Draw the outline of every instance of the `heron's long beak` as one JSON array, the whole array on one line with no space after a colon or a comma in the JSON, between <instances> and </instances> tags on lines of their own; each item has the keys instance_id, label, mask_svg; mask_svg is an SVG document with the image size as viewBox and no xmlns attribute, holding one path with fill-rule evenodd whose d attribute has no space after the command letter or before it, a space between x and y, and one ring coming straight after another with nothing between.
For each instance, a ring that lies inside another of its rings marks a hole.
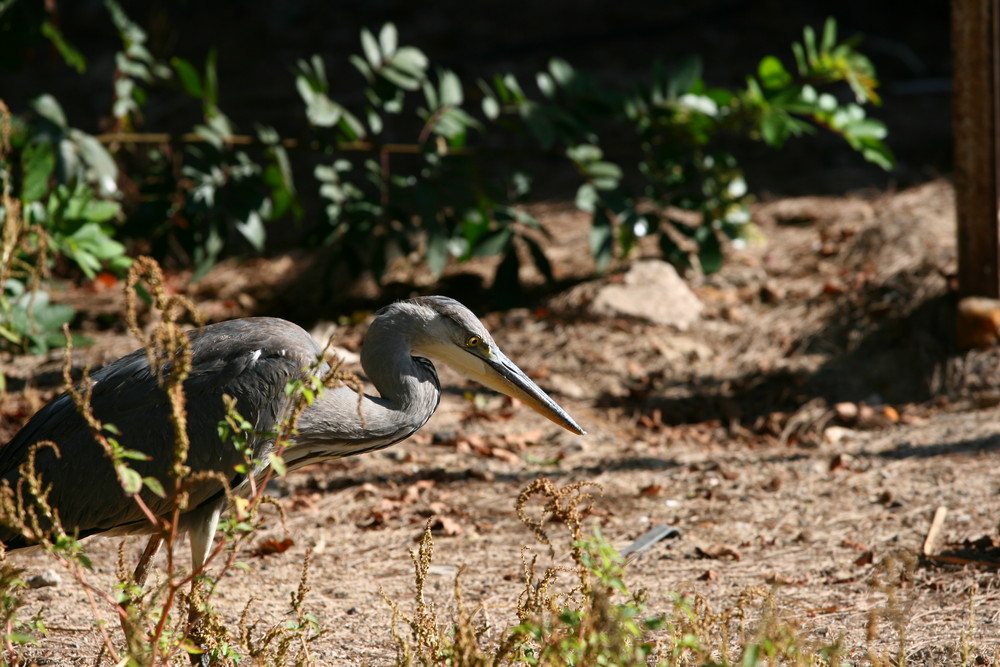
<instances>
[{"instance_id":1,"label":"heron's long beak","mask_svg":"<svg viewBox=\"0 0 1000 667\"><path fill-rule=\"evenodd\" d=\"M509 359L499 349L494 349L487 359L476 351L450 346L447 350L437 349L437 356L467 377L488 387L518 400L548 419L569 431L579 435L586 433L566 412Z\"/></svg>"},{"instance_id":2,"label":"heron's long beak","mask_svg":"<svg viewBox=\"0 0 1000 667\"><path fill-rule=\"evenodd\" d=\"M568 430L579 435L586 433L565 411L508 358L498 349L485 365L493 372L480 381L487 386L517 399L548 419Z\"/></svg>"}]
</instances>

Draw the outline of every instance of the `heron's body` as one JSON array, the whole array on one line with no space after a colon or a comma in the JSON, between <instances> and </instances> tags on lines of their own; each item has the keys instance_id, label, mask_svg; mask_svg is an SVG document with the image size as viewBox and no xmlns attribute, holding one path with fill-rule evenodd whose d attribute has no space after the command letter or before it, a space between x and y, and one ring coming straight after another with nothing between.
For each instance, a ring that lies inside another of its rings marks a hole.
<instances>
[{"instance_id":1,"label":"heron's body","mask_svg":"<svg viewBox=\"0 0 1000 667\"><path fill-rule=\"evenodd\" d=\"M192 372L184 384L190 446L187 463L194 472L217 471L227 476L233 489L239 486L241 476L233 470L244 458L233 445L220 442L216 427L225 416L223 393L237 398L237 408L259 433L272 432L291 404L283 389L290 380L303 377L305 369L315 364L320 351L307 332L290 322L269 318L251 318L213 325L191 332ZM148 532L152 527L136 503L127 500L108 457L93 437L69 395L63 394L35 415L7 446L0 448L0 477L14 489L30 444L52 440L60 451L42 447L37 455L36 466L52 489L48 502L55 507L66 530L78 530L80 537L102 533ZM118 429L123 446L147 454L149 461L132 460L129 465L142 475L156 477L167 489L174 442L168 397L150 370L145 350L138 350L94 373L91 405L97 419ZM188 504L194 509L224 503L223 489L217 482L196 486ZM141 497L155 514L164 515L172 509L173 498L161 498L145 490ZM18 531L0 526L0 538L10 549L25 545ZM251 444L258 459L272 443L260 436ZM96 502L82 498L81 489L88 489ZM351 391L341 387L332 391Z\"/></svg>"},{"instance_id":2,"label":"heron's body","mask_svg":"<svg viewBox=\"0 0 1000 667\"><path fill-rule=\"evenodd\" d=\"M550 419L577 433L584 432L501 353L479 321L459 303L443 297L427 297L393 304L379 311L366 336L361 364L380 395L359 397L355 390L342 386L327 390L299 416L297 436L283 456L290 470L317 461L381 449L407 438L426 423L438 405L441 390L433 364L424 355L437 357L487 385L521 399ZM256 459L264 459L274 442L268 436L289 413L293 403L284 390L290 380L305 379L322 353L309 334L295 324L275 318L250 318L219 323L191 331L192 370L184 385L190 448L186 464L195 472L213 471L224 475L237 490L245 478L235 470L245 459L231 443L220 440L217 426L225 417L223 394L235 397L237 411L255 427L249 443ZM0 448L0 480L16 489L22 465L32 444L52 440L59 449L40 448L35 467L51 491L47 502L58 511L63 528L80 536L148 532L153 528L136 503L125 495L107 456L91 434L70 396L63 394L37 413L8 444ZM115 426L122 447L143 452L149 460L129 462L141 475L157 477L167 489L174 444L168 398L150 369L145 351L140 349L93 374L92 411L101 422ZM195 566L203 561L226 499L220 482L204 481L193 486L182 527L191 531ZM153 513L166 517L175 501L143 491L142 498ZM17 528L0 524L0 540L10 549L28 546Z\"/></svg>"}]
</instances>

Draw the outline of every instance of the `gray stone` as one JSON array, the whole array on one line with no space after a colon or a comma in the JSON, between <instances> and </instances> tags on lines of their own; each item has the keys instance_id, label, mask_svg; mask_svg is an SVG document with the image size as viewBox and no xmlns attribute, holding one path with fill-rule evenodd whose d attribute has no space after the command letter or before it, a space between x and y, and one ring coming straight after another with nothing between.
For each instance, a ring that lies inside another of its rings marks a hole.
<instances>
[{"instance_id":1,"label":"gray stone","mask_svg":"<svg viewBox=\"0 0 1000 667\"><path fill-rule=\"evenodd\" d=\"M637 318L656 324L676 327L680 330L685 330L698 320L703 309L703 304L669 263L657 260L646 260L635 263L625 274L622 284L610 284L600 289L591 305L594 314L605 316L625 316Z\"/></svg>"},{"instance_id":2,"label":"gray stone","mask_svg":"<svg viewBox=\"0 0 1000 667\"><path fill-rule=\"evenodd\" d=\"M61 576L53 570L49 569L36 574L28 579L27 583L30 589L36 589L45 587L58 586L61 582Z\"/></svg>"}]
</instances>

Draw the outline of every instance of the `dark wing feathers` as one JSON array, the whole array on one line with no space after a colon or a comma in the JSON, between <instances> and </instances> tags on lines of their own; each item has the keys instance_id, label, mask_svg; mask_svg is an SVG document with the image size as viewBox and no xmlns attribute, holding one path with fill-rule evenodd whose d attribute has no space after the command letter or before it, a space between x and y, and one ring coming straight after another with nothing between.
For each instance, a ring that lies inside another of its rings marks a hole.
<instances>
[{"instance_id":1,"label":"dark wing feathers","mask_svg":"<svg viewBox=\"0 0 1000 667\"><path fill-rule=\"evenodd\" d=\"M271 318L250 318L211 325L188 333L192 346L192 370L184 385L190 447L187 463L195 471L218 471L235 480L233 466L243 460L230 443L222 443L217 436L217 424L224 416L223 393L236 397L238 411L261 432L272 431L290 405L284 391L288 380L305 377L304 369L315 364L321 350L304 330L289 322ZM33 443L49 439L59 445L60 457L48 448L42 449L35 460L37 468L51 488L50 504L58 509L65 528L89 535L144 521L135 503L125 497L108 458L89 432L69 396L64 394L39 411L7 446L0 447L0 478L16 487L20 467ZM168 399L150 370L145 351L141 349L95 372L91 405L97 418L118 428L118 441L126 448L144 452L151 460L129 462L141 475L158 477L167 489L174 442ZM192 491L190 509L219 496L220 486L205 483ZM155 513L168 513L173 503L144 492L143 498ZM21 546L13 530L0 526L0 539L10 547ZM264 436L252 444L259 455L271 444Z\"/></svg>"}]
</instances>

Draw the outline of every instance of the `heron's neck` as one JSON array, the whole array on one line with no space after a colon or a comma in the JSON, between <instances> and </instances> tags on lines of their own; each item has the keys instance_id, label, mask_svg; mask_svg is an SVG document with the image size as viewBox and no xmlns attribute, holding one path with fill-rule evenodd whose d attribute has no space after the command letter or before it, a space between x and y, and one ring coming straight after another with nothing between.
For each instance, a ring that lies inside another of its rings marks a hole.
<instances>
[{"instance_id":1,"label":"heron's neck","mask_svg":"<svg viewBox=\"0 0 1000 667\"><path fill-rule=\"evenodd\" d=\"M440 388L434 366L426 359L412 356L412 344L405 332L413 329L396 327L378 317L365 337L361 358L362 368L378 392L378 396L364 395L359 406L357 393L346 387L340 387L326 392L302 413L298 423L299 430L295 445L284 454L290 469L304 465L313 460L352 455L388 446L408 437L425 424L437 407L440 396Z\"/></svg>"},{"instance_id":2,"label":"heron's neck","mask_svg":"<svg viewBox=\"0 0 1000 667\"><path fill-rule=\"evenodd\" d=\"M441 390L433 364L426 359L413 356L412 329L400 326L388 317L380 317L374 321L368 331L361 352L361 366L381 397L385 407L398 411L397 418L404 414L414 417L422 417L421 426L427 421L436 408L441 395Z\"/></svg>"}]
</instances>

